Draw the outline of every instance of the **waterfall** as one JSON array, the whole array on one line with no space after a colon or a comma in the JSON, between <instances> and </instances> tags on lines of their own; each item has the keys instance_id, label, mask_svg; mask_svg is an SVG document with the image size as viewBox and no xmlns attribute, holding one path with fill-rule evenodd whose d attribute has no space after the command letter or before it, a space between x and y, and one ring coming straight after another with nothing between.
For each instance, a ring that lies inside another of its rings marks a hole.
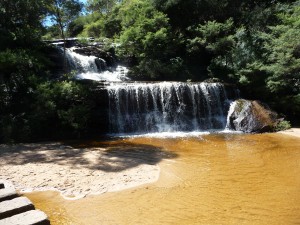
<instances>
[{"instance_id":1,"label":"waterfall","mask_svg":"<svg viewBox=\"0 0 300 225\"><path fill-rule=\"evenodd\" d=\"M128 70L125 66L117 66L114 68L108 67L105 60L101 58L94 56L88 56L79 54L75 52L76 47L66 48L66 57L68 65L72 71L75 71L75 77L78 79L86 79L100 81L121 81L128 80L127 76Z\"/></svg>"},{"instance_id":2,"label":"waterfall","mask_svg":"<svg viewBox=\"0 0 300 225\"><path fill-rule=\"evenodd\" d=\"M226 122L226 129L229 130L231 129L230 118L230 117L234 112L236 107L236 103L235 101L231 103L228 111Z\"/></svg>"},{"instance_id":3,"label":"waterfall","mask_svg":"<svg viewBox=\"0 0 300 225\"><path fill-rule=\"evenodd\" d=\"M193 83L171 82L147 83L128 83L110 83L107 88L109 99L109 121L111 133L138 133L161 132L180 132L201 131L226 129L227 113L230 103L227 93L223 84L219 83Z\"/></svg>"}]
</instances>

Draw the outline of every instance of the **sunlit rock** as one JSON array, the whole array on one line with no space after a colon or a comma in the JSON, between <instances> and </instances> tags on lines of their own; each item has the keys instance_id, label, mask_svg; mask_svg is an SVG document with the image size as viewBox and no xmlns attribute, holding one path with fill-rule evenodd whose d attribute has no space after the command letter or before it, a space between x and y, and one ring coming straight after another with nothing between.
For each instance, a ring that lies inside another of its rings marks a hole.
<instances>
[{"instance_id":1,"label":"sunlit rock","mask_svg":"<svg viewBox=\"0 0 300 225\"><path fill-rule=\"evenodd\" d=\"M227 123L227 128L233 130L245 132L247 133L258 132L258 133L272 131L278 122L278 114L273 111L265 104L258 101L252 101L243 99L239 99L231 103L230 109L228 114Z\"/></svg>"}]
</instances>

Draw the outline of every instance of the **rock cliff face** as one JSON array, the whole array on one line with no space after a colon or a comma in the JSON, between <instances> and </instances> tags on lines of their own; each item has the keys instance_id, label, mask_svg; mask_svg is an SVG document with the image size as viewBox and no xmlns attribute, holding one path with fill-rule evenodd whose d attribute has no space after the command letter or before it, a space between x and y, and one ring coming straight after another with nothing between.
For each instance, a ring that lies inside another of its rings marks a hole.
<instances>
[{"instance_id":1,"label":"rock cliff face","mask_svg":"<svg viewBox=\"0 0 300 225\"><path fill-rule=\"evenodd\" d=\"M273 111L265 104L258 101L253 101L242 99L238 99L231 104L230 109L228 115L227 124L227 128L238 131L249 133L255 132L257 133L273 131L274 128L278 122L278 114Z\"/></svg>"}]
</instances>

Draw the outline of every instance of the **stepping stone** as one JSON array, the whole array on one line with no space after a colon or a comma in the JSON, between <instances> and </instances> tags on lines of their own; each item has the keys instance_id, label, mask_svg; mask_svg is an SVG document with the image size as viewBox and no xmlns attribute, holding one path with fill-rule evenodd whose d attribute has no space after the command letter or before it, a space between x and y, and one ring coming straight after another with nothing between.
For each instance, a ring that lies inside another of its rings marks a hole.
<instances>
[{"instance_id":1,"label":"stepping stone","mask_svg":"<svg viewBox=\"0 0 300 225\"><path fill-rule=\"evenodd\" d=\"M0 220L0 225L50 225L50 223L45 213L39 210L31 210L17 215Z\"/></svg>"},{"instance_id":2,"label":"stepping stone","mask_svg":"<svg viewBox=\"0 0 300 225\"><path fill-rule=\"evenodd\" d=\"M0 220L18 214L31 210L34 210L34 207L32 203L28 198L24 197L18 197L11 200L0 202Z\"/></svg>"},{"instance_id":3,"label":"stepping stone","mask_svg":"<svg viewBox=\"0 0 300 225\"><path fill-rule=\"evenodd\" d=\"M0 189L0 202L12 199L17 197L17 194L15 190L16 189L10 188L6 187L8 188Z\"/></svg>"}]
</instances>

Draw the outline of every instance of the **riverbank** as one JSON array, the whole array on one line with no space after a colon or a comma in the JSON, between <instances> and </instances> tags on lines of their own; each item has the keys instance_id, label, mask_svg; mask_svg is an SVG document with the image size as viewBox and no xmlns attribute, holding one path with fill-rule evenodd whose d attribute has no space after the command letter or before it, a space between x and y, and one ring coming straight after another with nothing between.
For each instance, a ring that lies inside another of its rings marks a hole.
<instances>
[{"instance_id":1,"label":"riverbank","mask_svg":"<svg viewBox=\"0 0 300 225\"><path fill-rule=\"evenodd\" d=\"M0 179L10 180L21 193L26 192L52 190L59 191L65 199L76 199L84 197L88 195L96 195L108 192L113 192L122 190L157 181L158 180L160 171L158 166L153 162L153 158L149 157L147 151L139 151L131 146L122 146L118 148L114 146L91 146L75 147L61 143L45 143L41 144L20 144L11 146L7 145L0 145Z\"/></svg>"},{"instance_id":2,"label":"riverbank","mask_svg":"<svg viewBox=\"0 0 300 225\"><path fill-rule=\"evenodd\" d=\"M300 138L300 128L293 128L283 131L277 132L279 133L287 135L289 135L293 136L298 137Z\"/></svg>"},{"instance_id":3,"label":"riverbank","mask_svg":"<svg viewBox=\"0 0 300 225\"><path fill-rule=\"evenodd\" d=\"M109 192L114 192L154 182L158 180L160 173L160 169L158 163L165 157L170 157L160 149L146 145L134 145L127 143L114 145L110 140L109 145L104 142L76 145L61 143L43 143L10 145L0 145L0 179L10 180L20 192L44 191L49 190L59 191L65 199L77 199L91 195L97 195ZM300 137L300 128L294 128L277 133L291 136Z\"/></svg>"}]
</instances>

